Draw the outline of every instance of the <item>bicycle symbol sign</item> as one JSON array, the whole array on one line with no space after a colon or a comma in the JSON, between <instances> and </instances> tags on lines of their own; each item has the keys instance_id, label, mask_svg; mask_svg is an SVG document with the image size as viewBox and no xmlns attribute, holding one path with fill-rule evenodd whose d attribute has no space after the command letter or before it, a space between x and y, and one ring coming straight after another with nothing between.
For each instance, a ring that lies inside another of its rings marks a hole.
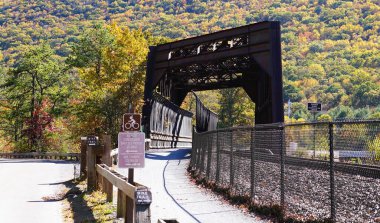
<instances>
[{"instance_id":1,"label":"bicycle symbol sign","mask_svg":"<svg viewBox=\"0 0 380 223\"><path fill-rule=\"evenodd\" d=\"M139 114L127 113L123 115L123 131L140 131L141 123L141 115Z\"/></svg>"}]
</instances>

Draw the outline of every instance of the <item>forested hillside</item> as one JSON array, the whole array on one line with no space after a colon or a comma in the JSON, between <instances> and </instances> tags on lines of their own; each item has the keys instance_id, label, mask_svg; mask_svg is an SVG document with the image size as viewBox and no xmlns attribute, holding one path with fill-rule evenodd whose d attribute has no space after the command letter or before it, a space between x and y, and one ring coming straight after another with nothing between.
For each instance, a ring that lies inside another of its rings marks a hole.
<instances>
[{"instance_id":1,"label":"forested hillside","mask_svg":"<svg viewBox=\"0 0 380 223\"><path fill-rule=\"evenodd\" d=\"M63 67L67 79L77 80L87 76L91 65L80 64L75 56L75 51L85 36L89 36L89 29L97 25L117 23L119 27L128 27L132 30L140 29L143 33L135 34L138 41L123 38L119 35L130 35L128 30L123 32L117 28L106 28L111 35L109 44L119 41L117 47L127 47L132 43L143 43L139 49L145 52L137 57L144 58L148 44L155 44L162 41L158 36L174 39L190 37L266 20L279 20L282 25L282 39L284 86L284 100L292 102L291 117L295 119L312 119L306 108L306 103L320 101L328 115L322 115L319 119L360 118L380 118L380 0L335 1L331 0L300 0L296 1L284 0L243 0L221 1L197 0L44 0L0 1L0 85L5 83L10 71L18 66L31 46L47 44L49 49L44 48L55 63ZM222 116L223 126L248 124L253 122L252 106L242 89L208 93L213 97L202 97L204 102ZM234 123L226 123L223 119L230 116L241 117ZM141 73L143 61L139 61L136 65ZM104 58L116 60L109 52ZM67 58L72 58L75 63L69 64ZM104 49L110 49L111 45L104 45ZM126 52L118 48L126 58ZM82 110L78 115L86 115ZM56 111L58 116L63 112ZM67 65L63 66L65 60Z\"/></svg>"},{"instance_id":2,"label":"forested hillside","mask_svg":"<svg viewBox=\"0 0 380 223\"><path fill-rule=\"evenodd\" d=\"M373 107L378 106L380 99L379 79L380 53L380 1L339 1L317 0L289 1L237 0L233 1L169 0L158 1L120 0L53 0L47 1L34 0L30 1L13 1L5 2L0 9L0 45L5 61L10 65L22 45L36 43L46 38L60 56L68 56L69 46L85 28L98 21L115 21L121 25L148 31L155 35L160 35L172 38L182 38L199 35L223 29L266 20L279 20L282 24L282 32L285 85L285 100L291 99L292 102L321 101L327 110L342 105L360 108L368 106Z\"/></svg>"}]
</instances>

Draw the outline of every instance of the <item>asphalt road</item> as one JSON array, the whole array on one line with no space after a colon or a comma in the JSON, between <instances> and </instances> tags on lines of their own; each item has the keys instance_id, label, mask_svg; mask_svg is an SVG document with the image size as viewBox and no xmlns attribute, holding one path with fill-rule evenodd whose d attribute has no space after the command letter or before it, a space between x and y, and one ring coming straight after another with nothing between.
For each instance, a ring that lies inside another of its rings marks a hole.
<instances>
[{"instance_id":1,"label":"asphalt road","mask_svg":"<svg viewBox=\"0 0 380 223\"><path fill-rule=\"evenodd\" d=\"M0 223L18 223L22 222L37 223L56 223L63 222L62 209L62 204L58 201L44 201L43 197L53 196L61 190L62 182L67 181L73 178L74 170L74 164L69 162L63 161L33 160L18 160L0 159Z\"/></svg>"}]
</instances>

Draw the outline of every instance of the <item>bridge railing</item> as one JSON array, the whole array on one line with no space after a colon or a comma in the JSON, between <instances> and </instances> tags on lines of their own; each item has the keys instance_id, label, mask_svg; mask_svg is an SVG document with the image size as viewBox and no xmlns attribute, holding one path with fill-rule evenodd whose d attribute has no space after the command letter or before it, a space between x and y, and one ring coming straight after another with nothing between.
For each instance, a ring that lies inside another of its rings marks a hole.
<instances>
[{"instance_id":1,"label":"bridge railing","mask_svg":"<svg viewBox=\"0 0 380 223\"><path fill-rule=\"evenodd\" d=\"M165 148L178 148L183 147L187 148L191 147L192 139L192 113L183 109L182 109L160 95L156 93L153 100L152 104L149 127L149 132L148 136L151 140L150 144L150 148L156 148L154 149Z\"/></svg>"},{"instance_id":2,"label":"bridge railing","mask_svg":"<svg viewBox=\"0 0 380 223\"><path fill-rule=\"evenodd\" d=\"M50 152L42 153L33 152L29 153L0 153L0 158L19 159L42 159L61 160L68 160L79 161L80 159L80 154L78 153L56 153Z\"/></svg>"},{"instance_id":3,"label":"bridge railing","mask_svg":"<svg viewBox=\"0 0 380 223\"><path fill-rule=\"evenodd\" d=\"M229 196L243 198L251 205L257 208L270 207L276 206L281 207L283 217L300 220L311 219L325 219L340 222L369 222L380 218L380 209L378 204L380 200L380 138L380 121L344 121L338 122L305 123L301 124L285 124L281 123L251 127L223 129L204 133L194 133L191 164L192 169L208 182L221 189L228 189Z\"/></svg>"}]
</instances>

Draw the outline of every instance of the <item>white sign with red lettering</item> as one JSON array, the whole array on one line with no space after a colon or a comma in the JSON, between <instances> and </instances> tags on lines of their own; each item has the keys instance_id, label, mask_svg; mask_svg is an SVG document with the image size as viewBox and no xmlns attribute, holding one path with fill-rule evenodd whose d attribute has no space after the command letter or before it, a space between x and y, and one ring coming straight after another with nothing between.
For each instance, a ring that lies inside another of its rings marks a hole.
<instances>
[{"instance_id":1,"label":"white sign with red lettering","mask_svg":"<svg viewBox=\"0 0 380 223\"><path fill-rule=\"evenodd\" d=\"M118 136L118 168L144 168L145 164L145 133L141 132L120 132Z\"/></svg>"}]
</instances>

